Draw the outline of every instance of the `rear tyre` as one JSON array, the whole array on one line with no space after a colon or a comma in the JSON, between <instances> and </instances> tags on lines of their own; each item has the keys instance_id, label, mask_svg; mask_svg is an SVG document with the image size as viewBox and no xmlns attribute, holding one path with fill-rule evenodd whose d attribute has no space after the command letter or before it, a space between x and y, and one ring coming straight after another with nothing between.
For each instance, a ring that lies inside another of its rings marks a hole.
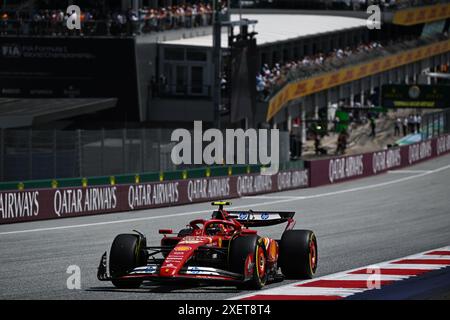
<instances>
[{"instance_id":1,"label":"rear tyre","mask_svg":"<svg viewBox=\"0 0 450 320\"><path fill-rule=\"evenodd\" d=\"M119 234L114 240L110 252L109 267L111 276L114 278L120 277L125 275L133 269L146 264L146 253L142 248L146 246L145 239L140 238L138 235L130 234ZM115 279L111 281L116 288L137 288L142 284L142 280L138 279Z\"/></svg>"},{"instance_id":2,"label":"rear tyre","mask_svg":"<svg viewBox=\"0 0 450 320\"><path fill-rule=\"evenodd\" d=\"M240 236L231 241L229 256L229 260L230 270L235 273L241 274L248 280L244 283L238 286L239 289L254 289L258 290L265 286L268 277L267 268L267 253L262 239L256 235L250 235L246 236Z\"/></svg>"},{"instance_id":3,"label":"rear tyre","mask_svg":"<svg viewBox=\"0 0 450 320\"><path fill-rule=\"evenodd\" d=\"M314 275L317 269L318 255L317 240L315 234L309 230L288 230L283 233L280 243L279 265L284 276L290 279L311 279Z\"/></svg>"}]
</instances>

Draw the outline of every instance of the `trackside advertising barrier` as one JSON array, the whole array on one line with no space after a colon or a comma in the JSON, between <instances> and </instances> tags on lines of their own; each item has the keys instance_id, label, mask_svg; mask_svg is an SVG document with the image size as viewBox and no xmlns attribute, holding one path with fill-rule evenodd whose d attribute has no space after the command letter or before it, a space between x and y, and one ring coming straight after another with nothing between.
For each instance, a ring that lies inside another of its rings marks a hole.
<instances>
[{"instance_id":1,"label":"trackside advertising barrier","mask_svg":"<svg viewBox=\"0 0 450 320\"><path fill-rule=\"evenodd\" d=\"M26 190L22 191L6 191L0 193L0 224L58 218L82 216L162 207L246 196L309 187L309 175L307 170L287 170L271 176L258 174L246 174L242 175L191 179L131 184L97 186Z\"/></svg>"},{"instance_id":2,"label":"trackside advertising barrier","mask_svg":"<svg viewBox=\"0 0 450 320\"><path fill-rule=\"evenodd\" d=\"M282 191L331 184L379 174L392 170L412 165L450 152L450 135L445 135L410 145L375 152L310 161L306 161L306 169L280 171L277 175L270 176L252 173L229 176L220 176L204 178L193 178L158 182L82 187L29 189L21 191L0 191L0 224L101 214L154 208L202 202Z\"/></svg>"},{"instance_id":3,"label":"trackside advertising barrier","mask_svg":"<svg viewBox=\"0 0 450 320\"><path fill-rule=\"evenodd\" d=\"M443 136L404 146L392 148L380 151L332 158L319 160L306 161L305 166L309 169L310 175L310 187L314 187L346 181L358 178L366 177L409 166L444 154L450 152L450 135L443 135Z\"/></svg>"}]
</instances>

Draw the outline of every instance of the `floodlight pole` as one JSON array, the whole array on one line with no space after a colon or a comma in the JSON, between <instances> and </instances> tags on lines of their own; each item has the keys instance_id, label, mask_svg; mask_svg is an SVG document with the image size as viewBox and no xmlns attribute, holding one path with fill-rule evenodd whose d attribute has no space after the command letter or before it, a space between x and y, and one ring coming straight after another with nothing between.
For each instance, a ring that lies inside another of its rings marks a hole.
<instances>
[{"instance_id":1,"label":"floodlight pole","mask_svg":"<svg viewBox=\"0 0 450 320\"><path fill-rule=\"evenodd\" d=\"M221 64L222 60L221 43L221 9L219 4L219 0L214 0L213 5L213 65L214 70L213 79L213 96L214 118L214 124L216 129L221 129L220 118L221 94Z\"/></svg>"},{"instance_id":2,"label":"floodlight pole","mask_svg":"<svg viewBox=\"0 0 450 320\"><path fill-rule=\"evenodd\" d=\"M247 20L232 21L229 15L227 21L222 21L221 9L219 0L213 0L213 58L212 56L213 64L213 93L214 124L216 129L221 129L221 121L220 117L222 96L221 98L222 61L222 50L221 45L222 31L222 27L226 27L231 35L229 38L229 47L234 40L233 33L233 27L239 27L242 32L244 26L247 31L248 26L257 24L257 20ZM230 5L230 1L228 1L228 8L227 14L230 15ZM231 85L232 79L227 79L227 85ZM252 32L252 36L257 33ZM242 13L239 14L242 18Z\"/></svg>"}]
</instances>

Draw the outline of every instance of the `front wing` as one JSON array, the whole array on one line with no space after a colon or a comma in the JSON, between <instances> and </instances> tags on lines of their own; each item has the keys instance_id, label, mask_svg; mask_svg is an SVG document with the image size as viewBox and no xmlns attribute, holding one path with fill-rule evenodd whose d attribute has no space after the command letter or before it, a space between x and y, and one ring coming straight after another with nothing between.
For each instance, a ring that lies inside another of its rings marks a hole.
<instances>
[{"instance_id":1,"label":"front wing","mask_svg":"<svg viewBox=\"0 0 450 320\"><path fill-rule=\"evenodd\" d=\"M164 282L179 281L204 282L225 282L240 283L246 280L243 275L215 268L200 266L184 266L176 275L168 277L166 276L160 276L160 272L161 264L148 264L145 266L138 267L131 270L124 276L114 278L109 273L107 269L107 257L106 252L102 256L98 271L97 276L100 281L110 281L116 279L134 279L138 278L144 280Z\"/></svg>"}]
</instances>

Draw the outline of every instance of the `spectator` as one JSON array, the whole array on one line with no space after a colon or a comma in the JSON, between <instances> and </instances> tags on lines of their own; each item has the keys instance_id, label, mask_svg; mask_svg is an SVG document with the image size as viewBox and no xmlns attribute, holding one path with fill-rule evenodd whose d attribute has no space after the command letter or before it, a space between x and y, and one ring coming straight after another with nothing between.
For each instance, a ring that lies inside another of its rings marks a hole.
<instances>
[{"instance_id":1,"label":"spectator","mask_svg":"<svg viewBox=\"0 0 450 320\"><path fill-rule=\"evenodd\" d=\"M418 133L421 133L421 130L422 118L420 114L417 115L417 119L416 123L417 127L416 129Z\"/></svg>"},{"instance_id":2,"label":"spectator","mask_svg":"<svg viewBox=\"0 0 450 320\"><path fill-rule=\"evenodd\" d=\"M410 134L414 133L415 122L414 121L414 117L411 113L408 118L408 131Z\"/></svg>"},{"instance_id":3,"label":"spectator","mask_svg":"<svg viewBox=\"0 0 450 320\"><path fill-rule=\"evenodd\" d=\"M151 79L150 85L151 87L151 97L154 98L159 96L159 89L158 84L154 75L153 75Z\"/></svg>"},{"instance_id":4,"label":"spectator","mask_svg":"<svg viewBox=\"0 0 450 320\"><path fill-rule=\"evenodd\" d=\"M400 128L402 125L402 121L400 117L398 117L395 122L395 126L394 133L395 136L399 136L400 134Z\"/></svg>"},{"instance_id":5,"label":"spectator","mask_svg":"<svg viewBox=\"0 0 450 320\"><path fill-rule=\"evenodd\" d=\"M320 154L320 150L321 140L320 136L317 132L315 135L314 143L315 149L315 154L318 155Z\"/></svg>"},{"instance_id":6,"label":"spectator","mask_svg":"<svg viewBox=\"0 0 450 320\"><path fill-rule=\"evenodd\" d=\"M139 21L138 13L133 10L129 9L128 14L128 34L136 35L138 31Z\"/></svg>"},{"instance_id":7,"label":"spectator","mask_svg":"<svg viewBox=\"0 0 450 320\"><path fill-rule=\"evenodd\" d=\"M1 23L0 34L2 35L6 35L8 30L8 22L9 18L8 13L4 12L1 16Z\"/></svg>"},{"instance_id":8,"label":"spectator","mask_svg":"<svg viewBox=\"0 0 450 320\"><path fill-rule=\"evenodd\" d=\"M373 116L371 116L370 119L370 126L371 130L370 137L375 137L376 135L376 124L375 120Z\"/></svg>"},{"instance_id":9,"label":"spectator","mask_svg":"<svg viewBox=\"0 0 450 320\"><path fill-rule=\"evenodd\" d=\"M159 83L160 87L158 91L159 93L163 93L165 94L169 91L169 87L167 79L164 74L160 74L159 81Z\"/></svg>"},{"instance_id":10,"label":"spectator","mask_svg":"<svg viewBox=\"0 0 450 320\"><path fill-rule=\"evenodd\" d=\"M339 135L338 138L337 144L336 155L343 154L341 155L345 154L346 150L348 137L348 132L347 134L346 130L342 130Z\"/></svg>"},{"instance_id":11,"label":"spectator","mask_svg":"<svg viewBox=\"0 0 450 320\"><path fill-rule=\"evenodd\" d=\"M417 129L418 127L418 118L416 113L414 116L413 114L412 126L413 126L412 130L415 135L418 131Z\"/></svg>"},{"instance_id":12,"label":"spectator","mask_svg":"<svg viewBox=\"0 0 450 320\"><path fill-rule=\"evenodd\" d=\"M403 134L405 137L408 133L408 119L406 116L403 120Z\"/></svg>"}]
</instances>

